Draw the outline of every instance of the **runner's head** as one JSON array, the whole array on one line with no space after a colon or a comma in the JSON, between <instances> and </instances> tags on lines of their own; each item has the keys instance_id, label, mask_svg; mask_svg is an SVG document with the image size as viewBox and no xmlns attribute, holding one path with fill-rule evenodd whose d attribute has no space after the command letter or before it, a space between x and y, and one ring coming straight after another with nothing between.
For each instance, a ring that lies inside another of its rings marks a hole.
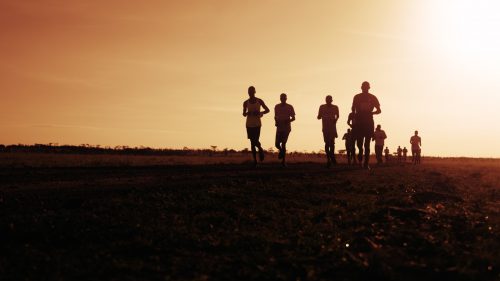
<instances>
[{"instance_id":1,"label":"runner's head","mask_svg":"<svg viewBox=\"0 0 500 281\"><path fill-rule=\"evenodd\" d=\"M287 95L284 93L283 92L280 96L280 99L281 103L284 103L282 104L286 103L287 99Z\"/></svg>"},{"instance_id":2,"label":"runner's head","mask_svg":"<svg viewBox=\"0 0 500 281\"><path fill-rule=\"evenodd\" d=\"M351 129L347 129L347 133L350 133L351 131Z\"/></svg>"},{"instance_id":3,"label":"runner's head","mask_svg":"<svg viewBox=\"0 0 500 281\"><path fill-rule=\"evenodd\" d=\"M254 86L250 86L248 89L248 94L251 98L255 97L255 95L256 91Z\"/></svg>"},{"instance_id":4,"label":"runner's head","mask_svg":"<svg viewBox=\"0 0 500 281\"><path fill-rule=\"evenodd\" d=\"M331 95L327 95L325 99L325 100L327 104L331 104L333 100Z\"/></svg>"},{"instance_id":5,"label":"runner's head","mask_svg":"<svg viewBox=\"0 0 500 281\"><path fill-rule=\"evenodd\" d=\"M370 86L369 82L365 81L364 81L361 86L362 91L363 93L367 93L369 91L370 87Z\"/></svg>"},{"instance_id":6,"label":"runner's head","mask_svg":"<svg viewBox=\"0 0 500 281\"><path fill-rule=\"evenodd\" d=\"M376 130L379 131L381 130L381 125L377 125Z\"/></svg>"},{"instance_id":7,"label":"runner's head","mask_svg":"<svg viewBox=\"0 0 500 281\"><path fill-rule=\"evenodd\" d=\"M418 134L418 131L417 130L414 132L415 136L419 135Z\"/></svg>"}]
</instances>

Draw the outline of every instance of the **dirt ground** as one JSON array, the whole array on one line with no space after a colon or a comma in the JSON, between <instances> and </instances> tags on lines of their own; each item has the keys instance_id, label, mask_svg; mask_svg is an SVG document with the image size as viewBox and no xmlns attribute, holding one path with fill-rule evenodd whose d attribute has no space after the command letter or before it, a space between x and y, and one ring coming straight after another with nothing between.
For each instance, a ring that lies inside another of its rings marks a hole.
<instances>
[{"instance_id":1,"label":"dirt ground","mask_svg":"<svg viewBox=\"0 0 500 281\"><path fill-rule=\"evenodd\" d=\"M71 156L72 163L53 155L0 155L0 280L378 280L500 280L500 160L480 159L424 159L421 165L391 163L373 167L369 171L341 164L326 170L323 160L303 161L296 159L284 170L274 161L269 161L256 169L251 169L245 159L218 160L214 163L193 165L181 159L174 163L164 159L111 158L101 155L94 158Z\"/></svg>"}]
</instances>

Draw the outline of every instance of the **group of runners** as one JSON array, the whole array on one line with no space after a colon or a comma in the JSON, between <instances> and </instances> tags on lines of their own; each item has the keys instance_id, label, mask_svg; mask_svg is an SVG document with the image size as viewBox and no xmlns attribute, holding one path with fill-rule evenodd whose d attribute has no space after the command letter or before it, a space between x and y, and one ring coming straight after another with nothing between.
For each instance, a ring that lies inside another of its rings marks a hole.
<instances>
[{"instance_id":1,"label":"group of runners","mask_svg":"<svg viewBox=\"0 0 500 281\"><path fill-rule=\"evenodd\" d=\"M382 156L384 141L387 137L379 124L375 131L373 116L381 113L380 104L376 96L369 92L370 86L369 82L364 81L361 86L362 92L354 96L350 114L349 114L347 123L350 127L347 132L343 137L346 144L347 158L349 164L358 164L369 170L370 148L370 143L374 139L377 162L382 164ZM256 91L254 86L250 86L248 90L249 99L243 102L243 115L246 119L247 136L251 143L251 150L253 158L253 165L257 165L257 156L260 161L264 160L265 154L260 142L261 117L271 111L262 99L255 97ZM335 148L335 140L338 136L336 125L339 115L339 110L338 106L333 104L333 96L327 95L324 102L319 108L317 119L322 121L322 129L325 146L325 152L327 160L327 167L337 163L334 152ZM293 106L287 103L287 95L283 92L280 96L281 102L274 107L276 132L275 145L279 152L278 157L281 161L282 165L286 167L286 145L291 129L291 122L295 121L295 112ZM355 154L355 146L359 147L358 148L357 162Z\"/></svg>"},{"instance_id":2,"label":"group of runners","mask_svg":"<svg viewBox=\"0 0 500 281\"><path fill-rule=\"evenodd\" d=\"M421 154L421 137L418 135L418 131L415 131L414 135L410 138L411 149L412 155L412 163L415 164L420 164ZM407 156L408 150L406 147L402 148L399 145L396 151L397 158L397 162L403 162L403 163L407 161ZM386 147L384 151L385 155L386 162L389 162L390 156L390 152L388 147Z\"/></svg>"}]
</instances>

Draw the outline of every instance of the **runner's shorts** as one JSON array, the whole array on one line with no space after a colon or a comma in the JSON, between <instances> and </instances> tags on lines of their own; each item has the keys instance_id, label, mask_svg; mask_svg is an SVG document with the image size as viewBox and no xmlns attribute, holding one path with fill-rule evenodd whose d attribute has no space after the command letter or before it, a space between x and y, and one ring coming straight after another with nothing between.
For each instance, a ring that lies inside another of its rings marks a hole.
<instances>
[{"instance_id":1,"label":"runner's shorts","mask_svg":"<svg viewBox=\"0 0 500 281\"><path fill-rule=\"evenodd\" d=\"M335 143L335 138L337 137L337 133L336 130L331 130L329 131L323 131L324 142L327 143Z\"/></svg>"},{"instance_id":2,"label":"runner's shorts","mask_svg":"<svg viewBox=\"0 0 500 281\"><path fill-rule=\"evenodd\" d=\"M261 127L246 127L247 131L247 138L252 140L257 140L261 137L260 136Z\"/></svg>"},{"instance_id":3,"label":"runner's shorts","mask_svg":"<svg viewBox=\"0 0 500 281\"><path fill-rule=\"evenodd\" d=\"M355 138L369 137L369 138L373 137L374 129L374 123L373 119L371 120L367 120L364 122L357 122L352 131Z\"/></svg>"},{"instance_id":4,"label":"runner's shorts","mask_svg":"<svg viewBox=\"0 0 500 281\"><path fill-rule=\"evenodd\" d=\"M276 142L285 143L287 142L290 132L289 130L277 130L276 133Z\"/></svg>"}]
</instances>

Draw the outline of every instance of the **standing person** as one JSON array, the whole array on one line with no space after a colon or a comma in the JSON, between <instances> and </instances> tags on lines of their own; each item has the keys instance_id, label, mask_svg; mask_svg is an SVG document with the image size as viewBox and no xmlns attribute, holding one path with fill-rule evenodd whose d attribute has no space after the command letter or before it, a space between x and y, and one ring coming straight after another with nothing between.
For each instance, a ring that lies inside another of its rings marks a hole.
<instances>
[{"instance_id":1,"label":"standing person","mask_svg":"<svg viewBox=\"0 0 500 281\"><path fill-rule=\"evenodd\" d=\"M254 167L258 166L257 165L257 148L259 153L259 160L262 161L264 160L264 151L259 141L261 128L261 117L265 114L270 112L269 108L266 106L263 100L255 97L256 90L254 86L250 86L248 89L249 100L248 98L243 104L243 116L246 117L246 122L247 136L251 143L251 148L252 154L254 161ZM261 106L265 110L261 112Z\"/></svg>"},{"instance_id":2,"label":"standing person","mask_svg":"<svg viewBox=\"0 0 500 281\"><path fill-rule=\"evenodd\" d=\"M387 164L389 161L390 154L389 154L390 152L387 146L384 151L385 155L385 160Z\"/></svg>"},{"instance_id":3,"label":"standing person","mask_svg":"<svg viewBox=\"0 0 500 281\"><path fill-rule=\"evenodd\" d=\"M339 111L338 106L332 104L333 99L331 95L327 95L325 99L326 103L320 106L317 118L322 120L322 128L325 145L325 151L327 158L327 167L330 167L332 163L336 165L336 161L334 153L335 145L335 140L338 136L337 134L336 123L339 117Z\"/></svg>"},{"instance_id":4,"label":"standing person","mask_svg":"<svg viewBox=\"0 0 500 281\"><path fill-rule=\"evenodd\" d=\"M403 150L403 162L405 162L406 164L407 158L407 153L408 151L406 147L404 147Z\"/></svg>"},{"instance_id":5,"label":"standing person","mask_svg":"<svg viewBox=\"0 0 500 281\"><path fill-rule=\"evenodd\" d=\"M377 162L377 164L379 164L383 163L382 159L382 155L383 151L384 141L387 137L384 130L381 129L381 125L377 125L377 127L374 133L372 138L375 142L375 150Z\"/></svg>"},{"instance_id":6,"label":"standing person","mask_svg":"<svg viewBox=\"0 0 500 281\"><path fill-rule=\"evenodd\" d=\"M398 163L401 162L402 154L402 150L400 146L399 145L397 151Z\"/></svg>"},{"instance_id":7,"label":"standing person","mask_svg":"<svg viewBox=\"0 0 500 281\"><path fill-rule=\"evenodd\" d=\"M355 151L355 141L353 137L351 129L348 129L346 133L344 135L342 139L343 140L345 140L345 144L348 162L349 166L352 163L356 164Z\"/></svg>"},{"instance_id":8,"label":"standing person","mask_svg":"<svg viewBox=\"0 0 500 281\"><path fill-rule=\"evenodd\" d=\"M412 145L412 160L413 164L420 164L421 144L421 138L422 137L418 136L418 131L416 131L414 132L414 136L412 136L410 140L410 144Z\"/></svg>"},{"instance_id":9,"label":"standing person","mask_svg":"<svg viewBox=\"0 0 500 281\"><path fill-rule=\"evenodd\" d=\"M380 105L376 96L369 93L370 85L366 80L361 86L362 92L354 96L352 106L352 110L355 114L355 125L353 129L359 151L358 160L361 163L363 159L363 145L364 147L364 162L363 166L365 169L369 169L370 146L370 142L373 136L374 130L374 124L373 115L381 113Z\"/></svg>"},{"instance_id":10,"label":"standing person","mask_svg":"<svg viewBox=\"0 0 500 281\"><path fill-rule=\"evenodd\" d=\"M286 165L285 161L286 151L286 145L291 128L291 124L295 119L295 114L293 106L287 103L287 96L284 92L280 96L281 103L277 104L274 109L275 115L276 135L275 142L275 146L279 151L278 158L282 160L282 166L285 167Z\"/></svg>"}]
</instances>

